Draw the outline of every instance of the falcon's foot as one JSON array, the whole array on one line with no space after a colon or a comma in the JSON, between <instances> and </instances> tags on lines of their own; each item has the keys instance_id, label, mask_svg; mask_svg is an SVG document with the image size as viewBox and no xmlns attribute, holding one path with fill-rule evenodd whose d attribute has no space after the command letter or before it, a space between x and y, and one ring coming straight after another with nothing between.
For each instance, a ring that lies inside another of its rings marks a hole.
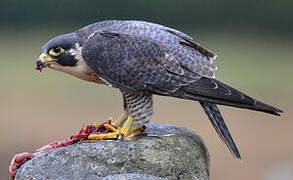
<instances>
[{"instance_id":1,"label":"falcon's foot","mask_svg":"<svg viewBox=\"0 0 293 180\"><path fill-rule=\"evenodd\" d=\"M143 132L145 128L145 126L143 125L139 125L132 127L134 121L133 117L127 115L129 114L125 113L124 113L122 117L118 120L117 121L112 123L112 120L108 121L110 122L108 123L103 124L104 128L108 131L108 133L104 133L90 134L87 138L87 139L92 140L97 140L116 139L130 139L136 136L136 133L134 132Z\"/></svg>"},{"instance_id":2,"label":"falcon's foot","mask_svg":"<svg viewBox=\"0 0 293 180\"><path fill-rule=\"evenodd\" d=\"M141 134L135 132L143 132L146 126L141 125L132 127L133 123L134 123L134 119L125 112L122 117L117 121L115 122L111 119L99 125L97 124L92 124L88 125L84 128L82 128L78 133L73 135L66 139L61 141L57 141L44 146L38 149L33 153L21 153L14 156L9 167L9 173L11 176L12 180L15 178L17 170L19 169L22 164L31 159L36 155L40 153L45 151L63 146L65 146L76 143L91 142L104 140L109 139L129 139L136 138L141 136Z\"/></svg>"}]
</instances>

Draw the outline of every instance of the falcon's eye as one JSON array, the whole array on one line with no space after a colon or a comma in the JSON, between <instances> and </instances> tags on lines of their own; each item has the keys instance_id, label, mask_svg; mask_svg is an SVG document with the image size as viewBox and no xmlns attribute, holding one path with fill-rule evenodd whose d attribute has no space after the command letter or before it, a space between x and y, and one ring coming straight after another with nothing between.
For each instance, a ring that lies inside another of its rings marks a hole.
<instances>
[{"instance_id":1,"label":"falcon's eye","mask_svg":"<svg viewBox=\"0 0 293 180\"><path fill-rule=\"evenodd\" d=\"M58 46L58 47L51 48L49 52L50 55L54 56L58 56L65 51L64 49Z\"/></svg>"}]
</instances>

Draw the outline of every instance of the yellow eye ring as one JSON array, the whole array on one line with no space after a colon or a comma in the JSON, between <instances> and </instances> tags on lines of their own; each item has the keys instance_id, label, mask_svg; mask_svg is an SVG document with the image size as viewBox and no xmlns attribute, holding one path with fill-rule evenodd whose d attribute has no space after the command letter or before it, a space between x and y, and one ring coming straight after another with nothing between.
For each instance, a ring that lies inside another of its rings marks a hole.
<instances>
[{"instance_id":1,"label":"yellow eye ring","mask_svg":"<svg viewBox=\"0 0 293 180\"><path fill-rule=\"evenodd\" d=\"M49 52L50 55L54 56L58 56L65 51L63 48L59 47L53 47L55 48L51 48Z\"/></svg>"}]
</instances>

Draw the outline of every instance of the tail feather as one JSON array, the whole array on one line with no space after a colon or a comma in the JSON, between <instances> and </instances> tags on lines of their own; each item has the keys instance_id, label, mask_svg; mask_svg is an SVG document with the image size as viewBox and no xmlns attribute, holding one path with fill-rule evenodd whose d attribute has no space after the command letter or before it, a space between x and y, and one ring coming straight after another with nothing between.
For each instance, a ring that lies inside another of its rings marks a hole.
<instances>
[{"instance_id":1,"label":"tail feather","mask_svg":"<svg viewBox=\"0 0 293 180\"><path fill-rule=\"evenodd\" d=\"M219 110L215 104L204 102L200 101L200 103L211 122L213 126L217 132L219 136L225 144L226 144L230 151L236 158L241 159L241 157L237 147L229 131Z\"/></svg>"},{"instance_id":2,"label":"tail feather","mask_svg":"<svg viewBox=\"0 0 293 180\"><path fill-rule=\"evenodd\" d=\"M266 104L256 100L233 88L215 79L202 77L202 78L195 82L186 86L182 87L172 94L172 96L181 98L186 99L201 101L216 104L231 106L235 107L248 109L252 110L259 111L275 115L280 115L283 111L275 107Z\"/></svg>"},{"instance_id":3,"label":"tail feather","mask_svg":"<svg viewBox=\"0 0 293 180\"><path fill-rule=\"evenodd\" d=\"M199 101L201 105L205 111L212 124L220 137L227 146L232 153L236 158L241 159L240 153L239 152L230 133L216 104L225 105L240 108L248 109L256 111L259 111L275 115L280 115L279 113L283 112L283 111L275 107L268 105L256 100L233 88L215 79L203 77L198 80L190 84L183 86L178 89L173 93L167 95L171 96L184 99Z\"/></svg>"}]
</instances>

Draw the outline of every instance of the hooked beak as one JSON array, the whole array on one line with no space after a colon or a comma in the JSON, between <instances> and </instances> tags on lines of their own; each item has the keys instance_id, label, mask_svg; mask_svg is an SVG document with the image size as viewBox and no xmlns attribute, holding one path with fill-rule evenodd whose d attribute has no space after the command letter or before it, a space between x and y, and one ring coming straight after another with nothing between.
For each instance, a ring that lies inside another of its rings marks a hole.
<instances>
[{"instance_id":1,"label":"hooked beak","mask_svg":"<svg viewBox=\"0 0 293 180\"><path fill-rule=\"evenodd\" d=\"M49 64L47 63L55 61L47 54L45 53L42 53L39 57L36 62L36 70L39 70L41 72L43 68L47 67Z\"/></svg>"}]
</instances>

